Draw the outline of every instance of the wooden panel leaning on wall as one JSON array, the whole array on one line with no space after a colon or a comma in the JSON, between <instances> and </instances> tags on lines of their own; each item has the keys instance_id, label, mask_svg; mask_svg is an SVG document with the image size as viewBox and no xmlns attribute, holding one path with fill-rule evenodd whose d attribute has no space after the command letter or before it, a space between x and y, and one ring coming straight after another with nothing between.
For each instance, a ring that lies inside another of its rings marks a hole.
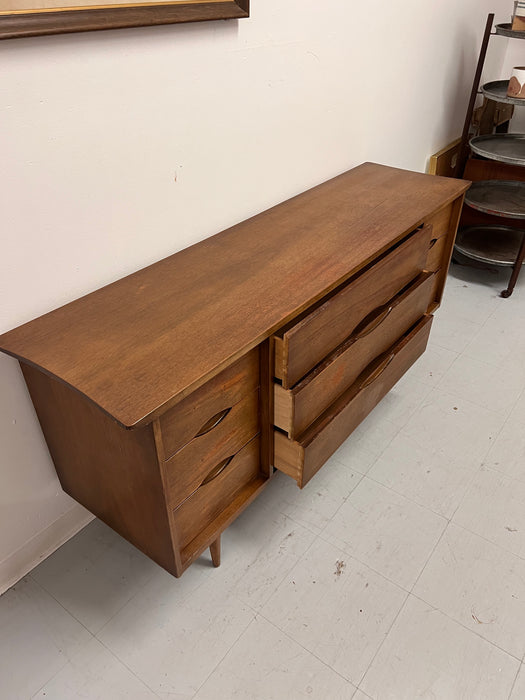
<instances>
[{"instance_id":1,"label":"wooden panel leaning on wall","mask_svg":"<svg viewBox=\"0 0 525 700\"><path fill-rule=\"evenodd\" d=\"M209 547L214 565L220 562L220 534L267 485L275 467L291 475L302 487L425 349L434 311L440 303L463 199L469 183L366 163L225 231L0 336L0 348L19 360L63 489L176 577Z\"/></svg>"}]
</instances>

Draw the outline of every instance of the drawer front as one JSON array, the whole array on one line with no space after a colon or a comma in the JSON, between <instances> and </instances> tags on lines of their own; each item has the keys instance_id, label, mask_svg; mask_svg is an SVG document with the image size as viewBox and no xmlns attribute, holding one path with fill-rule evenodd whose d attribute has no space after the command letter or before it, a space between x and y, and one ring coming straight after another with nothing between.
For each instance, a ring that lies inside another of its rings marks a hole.
<instances>
[{"instance_id":1,"label":"drawer front","mask_svg":"<svg viewBox=\"0 0 525 700\"><path fill-rule=\"evenodd\" d=\"M402 289L424 269L427 257L431 231L430 227L422 227L364 272L356 277L338 292L292 327L274 338L276 376L281 379L284 388L288 389L292 387L347 338L364 317L378 307L384 304Z\"/></svg>"},{"instance_id":2,"label":"drawer front","mask_svg":"<svg viewBox=\"0 0 525 700\"><path fill-rule=\"evenodd\" d=\"M259 385L259 356L257 348L248 353L164 414L160 419L160 426L165 460L169 460L177 451L196 437L213 429L241 399L254 391Z\"/></svg>"},{"instance_id":3,"label":"drawer front","mask_svg":"<svg viewBox=\"0 0 525 700\"><path fill-rule=\"evenodd\" d=\"M432 241L441 239L449 234L450 230L452 213L453 213L453 204L450 204L437 212L425 220L425 225L432 226L431 240L430 243L432 247Z\"/></svg>"},{"instance_id":4,"label":"drawer front","mask_svg":"<svg viewBox=\"0 0 525 700\"><path fill-rule=\"evenodd\" d=\"M369 316L365 317L346 341L291 390L286 390L279 383L274 383L274 425L286 431L291 438L298 436L346 390L350 387L373 358L384 352L404 333L424 315L430 302L434 276L430 273L422 273L411 285L384 305L377 308Z\"/></svg>"},{"instance_id":5,"label":"drawer front","mask_svg":"<svg viewBox=\"0 0 525 700\"><path fill-rule=\"evenodd\" d=\"M426 316L389 350L374 361L360 376L351 388L340 397L301 437L299 442L292 440L279 431L274 431L274 467L294 477L301 488L305 485L331 455L387 393L420 355L424 352L428 339L432 317Z\"/></svg>"},{"instance_id":6,"label":"drawer front","mask_svg":"<svg viewBox=\"0 0 525 700\"><path fill-rule=\"evenodd\" d=\"M259 391L255 390L232 407L221 421L213 428L201 435L194 438L165 463L165 479L169 504L173 507L180 503L193 493L216 465L231 457L259 432Z\"/></svg>"},{"instance_id":7,"label":"drawer front","mask_svg":"<svg viewBox=\"0 0 525 700\"><path fill-rule=\"evenodd\" d=\"M447 250L448 239L446 236L438 239L432 237L426 264L425 266L427 270L434 272L438 270L442 266L444 257Z\"/></svg>"},{"instance_id":8,"label":"drawer front","mask_svg":"<svg viewBox=\"0 0 525 700\"><path fill-rule=\"evenodd\" d=\"M232 457L227 464L218 464L201 486L173 512L172 521L175 528L178 546L182 550L201 533L212 524L235 499L238 494L249 484L259 478L259 437L253 439Z\"/></svg>"}]
</instances>

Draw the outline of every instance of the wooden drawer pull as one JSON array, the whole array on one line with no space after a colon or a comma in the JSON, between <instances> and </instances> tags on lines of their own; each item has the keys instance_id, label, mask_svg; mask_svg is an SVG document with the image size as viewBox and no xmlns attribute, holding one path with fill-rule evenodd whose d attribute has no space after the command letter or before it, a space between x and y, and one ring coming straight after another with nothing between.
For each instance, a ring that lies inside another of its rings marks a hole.
<instances>
[{"instance_id":1,"label":"wooden drawer pull","mask_svg":"<svg viewBox=\"0 0 525 700\"><path fill-rule=\"evenodd\" d=\"M361 389L363 389L370 385L379 378L383 372L384 372L395 357L395 353L392 353L382 361L374 371L369 375L361 386Z\"/></svg>"},{"instance_id":2,"label":"wooden drawer pull","mask_svg":"<svg viewBox=\"0 0 525 700\"><path fill-rule=\"evenodd\" d=\"M235 455L226 458L213 468L205 478L200 485L199 488L209 483L219 476L228 466L233 459Z\"/></svg>"},{"instance_id":3,"label":"wooden drawer pull","mask_svg":"<svg viewBox=\"0 0 525 700\"><path fill-rule=\"evenodd\" d=\"M231 407L219 412L210 418L198 431L195 435L194 438L204 435L212 430L220 424L226 417L231 410Z\"/></svg>"},{"instance_id":4,"label":"wooden drawer pull","mask_svg":"<svg viewBox=\"0 0 525 700\"><path fill-rule=\"evenodd\" d=\"M391 305L387 306L382 306L376 309L366 316L354 330L351 336L354 340L358 340L368 335L384 322L393 310L394 306Z\"/></svg>"},{"instance_id":5,"label":"wooden drawer pull","mask_svg":"<svg viewBox=\"0 0 525 700\"><path fill-rule=\"evenodd\" d=\"M432 238L429 245L429 250L433 248L437 242L438 240L438 238Z\"/></svg>"}]
</instances>

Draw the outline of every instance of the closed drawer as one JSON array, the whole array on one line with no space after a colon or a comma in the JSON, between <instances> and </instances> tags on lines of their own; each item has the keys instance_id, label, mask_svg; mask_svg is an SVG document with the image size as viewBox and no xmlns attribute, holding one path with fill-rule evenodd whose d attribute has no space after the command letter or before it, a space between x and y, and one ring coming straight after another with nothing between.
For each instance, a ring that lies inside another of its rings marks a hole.
<instances>
[{"instance_id":1,"label":"closed drawer","mask_svg":"<svg viewBox=\"0 0 525 700\"><path fill-rule=\"evenodd\" d=\"M201 486L173 512L172 519L176 534L178 545L181 550L185 548L199 535L213 524L235 501L242 492L252 483L261 479L259 472L259 437L252 440L226 462L222 464L218 464Z\"/></svg>"},{"instance_id":2,"label":"closed drawer","mask_svg":"<svg viewBox=\"0 0 525 700\"><path fill-rule=\"evenodd\" d=\"M258 406L259 391L255 390L232 407L216 426L203 434L194 438L165 463L165 476L169 504L173 507L183 501L195 491L217 465L230 458L238 452L240 448L252 439L259 431Z\"/></svg>"},{"instance_id":3,"label":"closed drawer","mask_svg":"<svg viewBox=\"0 0 525 700\"><path fill-rule=\"evenodd\" d=\"M430 271L437 271L442 265L444 256L447 251L447 243L449 238L453 205L450 204L439 211L425 221L426 225L432 226L432 231L429 246L427 260L425 268Z\"/></svg>"},{"instance_id":4,"label":"closed drawer","mask_svg":"<svg viewBox=\"0 0 525 700\"><path fill-rule=\"evenodd\" d=\"M274 337L275 355L275 376L281 380L285 389L291 388L330 353L344 341L362 318L386 302L402 289L424 269L427 258L431 228L422 226L396 247L297 323Z\"/></svg>"},{"instance_id":5,"label":"closed drawer","mask_svg":"<svg viewBox=\"0 0 525 700\"><path fill-rule=\"evenodd\" d=\"M288 390L275 382L274 387L274 425L284 430L293 438L299 435L349 387L350 387L373 358L385 351L407 330L426 313L430 301L433 284L433 275L427 272L418 276L415 281L384 305L379 307L361 321L347 340L292 389Z\"/></svg>"},{"instance_id":6,"label":"closed drawer","mask_svg":"<svg viewBox=\"0 0 525 700\"><path fill-rule=\"evenodd\" d=\"M426 348L432 317L426 316L389 350L374 361L360 376L348 391L341 395L331 407L295 442L279 431L274 431L274 466L293 477L301 488L308 482L330 456L388 392Z\"/></svg>"},{"instance_id":7,"label":"closed drawer","mask_svg":"<svg viewBox=\"0 0 525 700\"><path fill-rule=\"evenodd\" d=\"M204 434L215 427L241 399L254 391L259 385L259 355L257 348L248 353L187 397L159 419L165 460L170 459L173 454L196 437Z\"/></svg>"}]
</instances>

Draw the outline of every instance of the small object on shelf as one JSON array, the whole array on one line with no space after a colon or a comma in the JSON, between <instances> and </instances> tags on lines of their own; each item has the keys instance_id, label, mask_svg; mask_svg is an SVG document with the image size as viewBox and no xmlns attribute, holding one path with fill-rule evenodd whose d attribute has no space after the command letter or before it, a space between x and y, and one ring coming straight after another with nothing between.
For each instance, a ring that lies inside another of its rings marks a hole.
<instances>
[{"instance_id":1,"label":"small object on shelf","mask_svg":"<svg viewBox=\"0 0 525 700\"><path fill-rule=\"evenodd\" d=\"M515 219L525 219L525 182L498 180L486 180L473 182L465 197L465 203L469 206L484 213L499 216Z\"/></svg>"},{"instance_id":2,"label":"small object on shelf","mask_svg":"<svg viewBox=\"0 0 525 700\"><path fill-rule=\"evenodd\" d=\"M525 98L525 66L519 66L513 68L510 80L509 81L507 91L507 96L512 98L523 99Z\"/></svg>"},{"instance_id":3,"label":"small object on shelf","mask_svg":"<svg viewBox=\"0 0 525 700\"><path fill-rule=\"evenodd\" d=\"M514 4L514 11L512 25L512 29L516 31L525 31L525 2L521 0L517 0Z\"/></svg>"},{"instance_id":4,"label":"small object on shelf","mask_svg":"<svg viewBox=\"0 0 525 700\"><path fill-rule=\"evenodd\" d=\"M493 160L514 165L525 166L525 134L514 133L510 134L505 133L503 134L491 134L473 137L470 141L470 147L473 152L481 157Z\"/></svg>"},{"instance_id":5,"label":"small object on shelf","mask_svg":"<svg viewBox=\"0 0 525 700\"><path fill-rule=\"evenodd\" d=\"M517 31L512 29L512 23L503 23L496 25L495 29L497 35L505 36L511 38L518 38L525 39L525 31Z\"/></svg>"}]
</instances>

